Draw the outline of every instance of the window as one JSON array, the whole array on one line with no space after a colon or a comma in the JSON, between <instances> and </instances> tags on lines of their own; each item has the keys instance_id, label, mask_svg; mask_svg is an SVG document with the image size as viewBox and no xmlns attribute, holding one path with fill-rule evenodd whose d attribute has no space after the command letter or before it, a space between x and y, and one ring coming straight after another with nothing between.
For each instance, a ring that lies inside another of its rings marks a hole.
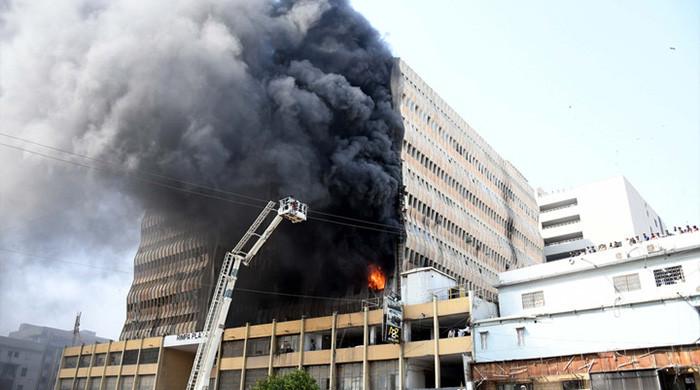
<instances>
[{"instance_id":1,"label":"window","mask_svg":"<svg viewBox=\"0 0 700 390\"><path fill-rule=\"evenodd\" d=\"M112 366L113 365L120 365L121 363L121 358L122 352L120 351L116 351L114 352L110 352L108 356L108 365Z\"/></svg>"},{"instance_id":2,"label":"window","mask_svg":"<svg viewBox=\"0 0 700 390\"><path fill-rule=\"evenodd\" d=\"M99 377L93 377L91 378L87 389L90 390L100 390L101 378Z\"/></svg>"},{"instance_id":3,"label":"window","mask_svg":"<svg viewBox=\"0 0 700 390\"><path fill-rule=\"evenodd\" d=\"M81 355L79 360L78 367L89 367L90 365L91 359L91 355Z\"/></svg>"},{"instance_id":4,"label":"window","mask_svg":"<svg viewBox=\"0 0 700 390\"><path fill-rule=\"evenodd\" d=\"M119 381L119 390L131 390L133 386L134 382L134 376L122 376Z\"/></svg>"},{"instance_id":5,"label":"window","mask_svg":"<svg viewBox=\"0 0 700 390\"><path fill-rule=\"evenodd\" d=\"M242 340L236 340L234 341L227 341L223 343L222 348L222 357L239 357L243 355L243 351L244 341Z\"/></svg>"},{"instance_id":6,"label":"window","mask_svg":"<svg viewBox=\"0 0 700 390\"><path fill-rule=\"evenodd\" d=\"M73 384L73 380L72 378L70 379L60 379L59 386L59 390L72 390Z\"/></svg>"},{"instance_id":7,"label":"window","mask_svg":"<svg viewBox=\"0 0 700 390\"><path fill-rule=\"evenodd\" d=\"M99 353L95 355L93 366L97 366L99 367L104 366L105 361L106 357L106 353Z\"/></svg>"},{"instance_id":8,"label":"window","mask_svg":"<svg viewBox=\"0 0 700 390\"><path fill-rule=\"evenodd\" d=\"M149 349L144 349L140 351L141 356L140 357L139 364L146 364L157 363L158 359L159 349L157 348L147 348Z\"/></svg>"},{"instance_id":9,"label":"window","mask_svg":"<svg viewBox=\"0 0 700 390\"><path fill-rule=\"evenodd\" d=\"M527 309L532 308L541 307L545 304L543 291L537 291L533 292L527 293L522 294L522 305L523 309Z\"/></svg>"},{"instance_id":10,"label":"window","mask_svg":"<svg viewBox=\"0 0 700 390\"><path fill-rule=\"evenodd\" d=\"M636 273L630 274L617 276L613 278L613 284L616 292L626 292L633 291L641 289L639 277L640 276Z\"/></svg>"},{"instance_id":11,"label":"window","mask_svg":"<svg viewBox=\"0 0 700 390\"><path fill-rule=\"evenodd\" d=\"M320 390L327 390L330 388L329 367L328 365L317 365L311 366L304 367L309 375L314 378L314 379L319 386Z\"/></svg>"},{"instance_id":12,"label":"window","mask_svg":"<svg viewBox=\"0 0 700 390\"><path fill-rule=\"evenodd\" d=\"M525 345L525 327L518 327L517 329L516 327L517 341L518 346L522 346L521 347Z\"/></svg>"},{"instance_id":13,"label":"window","mask_svg":"<svg viewBox=\"0 0 700 390\"><path fill-rule=\"evenodd\" d=\"M85 377L81 378L77 378L75 381L74 389L79 390L84 390L87 384L87 378Z\"/></svg>"},{"instance_id":14,"label":"window","mask_svg":"<svg viewBox=\"0 0 700 390\"><path fill-rule=\"evenodd\" d=\"M338 390L358 390L362 388L362 363L349 363L345 364L339 364L337 368L337 376L338 380L337 387Z\"/></svg>"},{"instance_id":15,"label":"window","mask_svg":"<svg viewBox=\"0 0 700 390\"><path fill-rule=\"evenodd\" d=\"M665 285L672 285L680 283L685 281L685 279L681 265L664 268L656 269L653 272L657 287Z\"/></svg>"},{"instance_id":16,"label":"window","mask_svg":"<svg viewBox=\"0 0 700 390\"><path fill-rule=\"evenodd\" d=\"M104 378L104 382L103 389L101 390L116 390L117 382L117 377L115 376L109 376Z\"/></svg>"},{"instance_id":17,"label":"window","mask_svg":"<svg viewBox=\"0 0 700 390\"><path fill-rule=\"evenodd\" d=\"M219 375L219 390L230 389L239 389L240 385L241 377L241 370L222 370Z\"/></svg>"},{"instance_id":18,"label":"window","mask_svg":"<svg viewBox=\"0 0 700 390\"><path fill-rule=\"evenodd\" d=\"M155 375L139 375L137 378L136 390L152 390L154 389L155 381ZM213 387L209 388L213 389Z\"/></svg>"},{"instance_id":19,"label":"window","mask_svg":"<svg viewBox=\"0 0 700 390\"><path fill-rule=\"evenodd\" d=\"M77 356L66 356L68 357L64 357L63 366L63 368L73 368L77 367L78 360Z\"/></svg>"},{"instance_id":20,"label":"window","mask_svg":"<svg viewBox=\"0 0 700 390\"><path fill-rule=\"evenodd\" d=\"M259 338L255 339L249 339L247 347L246 356L250 357L253 356L257 356L268 355L270 351L270 338Z\"/></svg>"},{"instance_id":21,"label":"window","mask_svg":"<svg viewBox=\"0 0 700 390\"><path fill-rule=\"evenodd\" d=\"M128 350L124 352L122 365L130 365L137 364L139 350Z\"/></svg>"},{"instance_id":22,"label":"window","mask_svg":"<svg viewBox=\"0 0 700 390\"><path fill-rule=\"evenodd\" d=\"M480 339L481 349L482 351L487 349L487 343L488 335L488 331L482 331L484 332L480 332Z\"/></svg>"},{"instance_id":23,"label":"window","mask_svg":"<svg viewBox=\"0 0 700 390\"><path fill-rule=\"evenodd\" d=\"M23 377L25 377L27 373L27 369L26 367L22 367L20 376Z\"/></svg>"}]
</instances>

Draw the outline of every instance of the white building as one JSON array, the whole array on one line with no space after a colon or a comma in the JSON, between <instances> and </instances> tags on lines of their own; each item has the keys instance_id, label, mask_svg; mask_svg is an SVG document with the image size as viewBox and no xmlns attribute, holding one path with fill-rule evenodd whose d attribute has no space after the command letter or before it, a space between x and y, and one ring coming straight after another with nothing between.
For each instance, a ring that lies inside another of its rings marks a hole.
<instances>
[{"instance_id":1,"label":"white building","mask_svg":"<svg viewBox=\"0 0 700 390\"><path fill-rule=\"evenodd\" d=\"M544 243L544 254L547 261L557 260L569 257L571 252L579 251L590 246L597 246L639 235L663 232L665 227L661 219L623 175L612 178L583 185L575 188L547 193L539 189L537 200L540 211L540 228Z\"/></svg>"},{"instance_id":2,"label":"white building","mask_svg":"<svg viewBox=\"0 0 700 390\"><path fill-rule=\"evenodd\" d=\"M474 321L473 332L475 361L479 363L576 355L589 353L675 346L699 345L700 339L700 232L692 232L574 257L568 260L537 265L500 274L499 297L500 317Z\"/></svg>"}]
</instances>

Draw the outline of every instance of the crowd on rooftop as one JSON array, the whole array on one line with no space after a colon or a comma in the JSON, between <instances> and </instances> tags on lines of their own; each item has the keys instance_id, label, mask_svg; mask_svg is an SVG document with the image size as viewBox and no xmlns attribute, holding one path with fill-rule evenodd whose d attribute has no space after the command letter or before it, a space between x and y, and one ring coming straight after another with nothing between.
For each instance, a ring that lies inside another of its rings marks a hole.
<instances>
[{"instance_id":1,"label":"crowd on rooftop","mask_svg":"<svg viewBox=\"0 0 700 390\"><path fill-rule=\"evenodd\" d=\"M673 226L673 233L666 229L662 232L651 233L649 234L645 233L624 239L628 245L633 245L638 243L657 239L686 233L696 232L700 231L697 225L686 225L685 227L681 226ZM596 246L594 245L586 247L580 250L568 252L571 257L579 256L583 254L600 252L609 249L618 248L623 246L623 241L612 241L607 244L603 243Z\"/></svg>"}]
</instances>

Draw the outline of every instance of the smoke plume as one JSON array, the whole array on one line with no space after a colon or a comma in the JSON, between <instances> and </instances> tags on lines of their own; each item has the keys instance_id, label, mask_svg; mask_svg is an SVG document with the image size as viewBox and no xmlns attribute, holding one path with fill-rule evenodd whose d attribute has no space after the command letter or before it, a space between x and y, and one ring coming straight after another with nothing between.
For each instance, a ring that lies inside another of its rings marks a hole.
<instances>
[{"instance_id":1,"label":"smoke plume","mask_svg":"<svg viewBox=\"0 0 700 390\"><path fill-rule=\"evenodd\" d=\"M16 248L74 254L79 248L93 264L101 264L132 248L140 213L147 209L182 216L215 228L233 244L259 210L163 187L112 172L150 172L221 190L274 201L290 194L309 204L311 209L400 227L396 203L401 178L399 153L402 121L393 108L389 83L392 64L392 56L374 29L343 0L250 0L54 1L0 1L0 131L112 163L108 172L85 169L14 150L1 150L3 214L22 222L25 229L11 237ZM395 235L311 220L303 225L282 226L265 253L279 263L274 290L291 289L308 293L333 293L364 282L368 262L392 271ZM60 216L42 217L41 223L30 223L47 207L60 211ZM40 151L32 145L3 138L1 142ZM106 251L111 255L89 256ZM2 299L3 311L10 303ZM7 246L8 235L0 239Z\"/></svg>"}]
</instances>

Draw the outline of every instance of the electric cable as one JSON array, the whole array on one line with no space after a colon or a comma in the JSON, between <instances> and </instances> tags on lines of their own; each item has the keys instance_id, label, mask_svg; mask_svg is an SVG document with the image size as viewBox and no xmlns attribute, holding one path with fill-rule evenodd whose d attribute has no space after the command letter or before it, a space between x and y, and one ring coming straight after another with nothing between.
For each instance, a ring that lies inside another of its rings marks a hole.
<instances>
[{"instance_id":1,"label":"electric cable","mask_svg":"<svg viewBox=\"0 0 700 390\"><path fill-rule=\"evenodd\" d=\"M259 209L262 205L257 205L212 194L180 187L166 183L160 182L142 177L129 172L122 169L119 173L125 176L133 178L143 182L186 193L223 201L227 202ZM90 169L115 173L113 169L102 167L98 167L81 162L66 159L13 145L0 142L0 146L5 146L5 147L37 155L41 157L58 161ZM385 225L397 230L389 230L331 220L329 219L307 216L307 219L351 227L398 235L403 235L404 232L393 226ZM352 219L349 217L339 216L327 213L327 215L332 215L339 218ZM355 220L362 221L364 223L371 223L370 221L366 221L352 218ZM225 193L225 191L212 189L212 191ZM206 189L206 187L198 187Z\"/></svg>"},{"instance_id":2,"label":"electric cable","mask_svg":"<svg viewBox=\"0 0 700 390\"><path fill-rule=\"evenodd\" d=\"M151 172L139 169L133 170L142 174L159 178L194 187L209 191L216 192L259 202L266 204L268 201L264 199L254 197L247 195L225 190L210 187L192 182L179 179L166 175ZM117 169L126 174L131 174L131 172L127 171L120 167L120 163L99 159L89 156L65 150L30 140L5 133L0 132L0 136L41 147L58 152L85 159L103 164L118 166ZM309 210L309 213L317 214L378 226L396 229L397 227L393 225L330 213L314 210ZM11 147L44 156L47 156L32 151L4 144L0 144L7 147Z\"/></svg>"}]
</instances>

